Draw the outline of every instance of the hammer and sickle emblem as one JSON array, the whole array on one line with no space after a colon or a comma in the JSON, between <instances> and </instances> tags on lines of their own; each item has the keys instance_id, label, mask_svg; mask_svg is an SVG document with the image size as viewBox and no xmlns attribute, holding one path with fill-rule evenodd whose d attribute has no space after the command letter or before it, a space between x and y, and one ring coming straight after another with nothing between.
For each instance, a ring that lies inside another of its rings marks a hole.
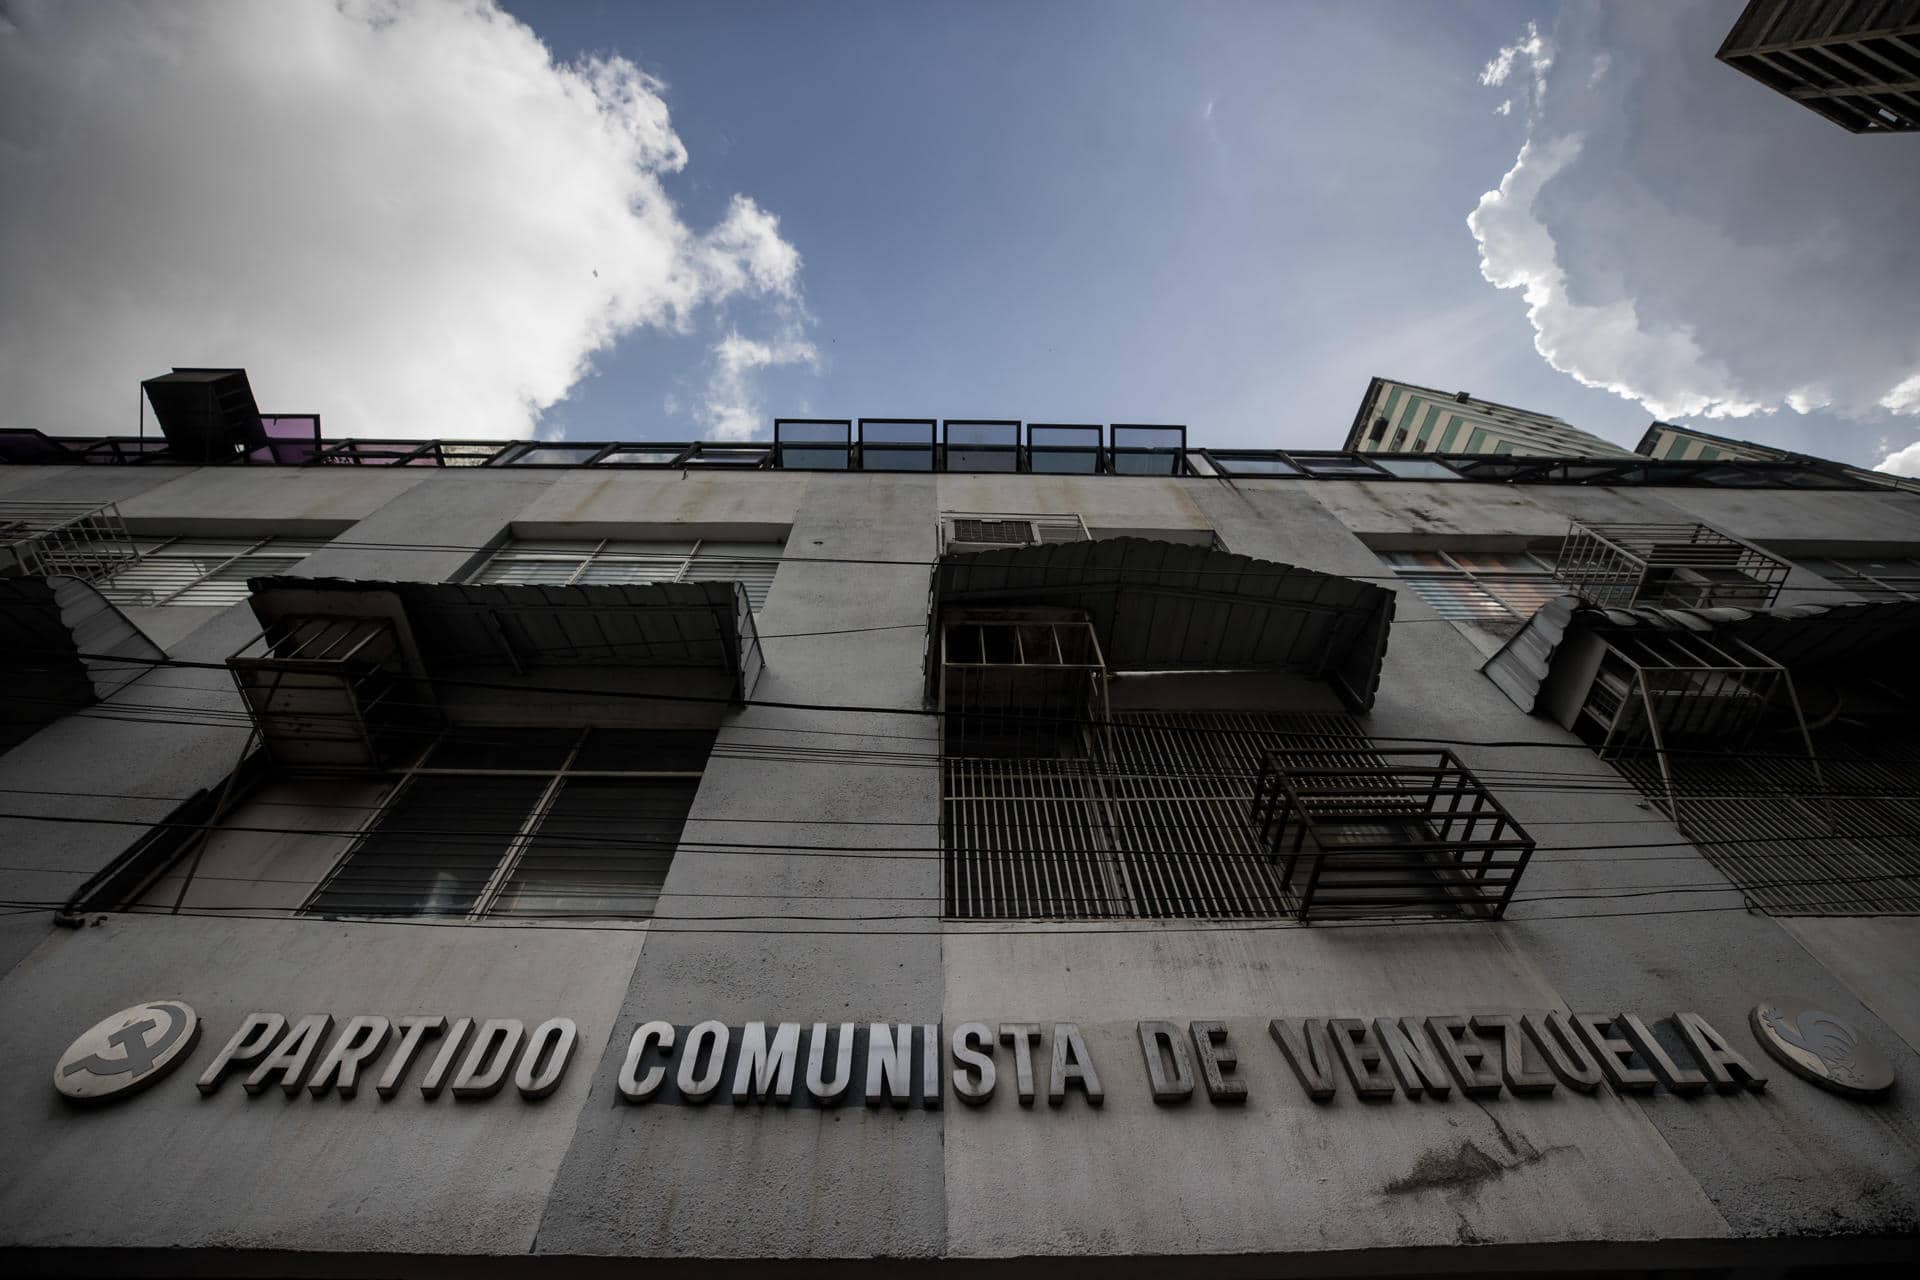
<instances>
[{"instance_id":1,"label":"hammer and sickle emblem","mask_svg":"<svg viewBox=\"0 0 1920 1280\"><path fill-rule=\"evenodd\" d=\"M152 1017L143 1018L109 1035L109 1043L122 1051L119 1059L93 1054L65 1066L62 1074L70 1076L83 1070L97 1076L111 1076L130 1073L136 1079L152 1069L156 1058L177 1040L185 1028L187 1019L172 1005L159 1004L148 1007L164 1013L168 1024L157 1041L150 1042L146 1035L160 1025Z\"/></svg>"}]
</instances>

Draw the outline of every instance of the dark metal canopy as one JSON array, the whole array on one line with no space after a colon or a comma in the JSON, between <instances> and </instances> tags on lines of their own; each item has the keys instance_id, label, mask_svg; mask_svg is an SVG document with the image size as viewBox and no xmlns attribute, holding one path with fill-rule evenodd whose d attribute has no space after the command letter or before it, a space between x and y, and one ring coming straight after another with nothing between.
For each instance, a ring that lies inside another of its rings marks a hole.
<instances>
[{"instance_id":1,"label":"dark metal canopy","mask_svg":"<svg viewBox=\"0 0 1920 1280\"><path fill-rule=\"evenodd\" d=\"M728 672L736 699L748 695L762 664L749 601L740 583L723 581L568 586L367 581L284 577L250 579L253 612L268 630L293 619L334 616L388 619L395 625L412 674L431 675L451 669L504 668L516 674L556 667L688 668Z\"/></svg>"},{"instance_id":2,"label":"dark metal canopy","mask_svg":"<svg viewBox=\"0 0 1920 1280\"><path fill-rule=\"evenodd\" d=\"M1394 606L1394 593L1378 585L1219 550L1142 538L1115 538L943 555L934 570L931 605L936 632L945 612L958 608L1067 607L1088 612L1108 668L1115 671L1280 670L1326 681L1351 709L1370 708L1378 683ZM937 657L930 645L927 675L928 697L938 688Z\"/></svg>"},{"instance_id":3,"label":"dark metal canopy","mask_svg":"<svg viewBox=\"0 0 1920 1280\"><path fill-rule=\"evenodd\" d=\"M1892 656L1910 654L1920 639L1920 601L1865 601L1828 604L1802 603L1761 610L1727 606L1703 608L1611 608L1595 606L1572 594L1548 600L1481 668L1517 706L1532 713L1553 666L1555 654L1572 631L1712 633L1735 637L1774 661L1790 668L1842 660L1866 661L1883 653Z\"/></svg>"},{"instance_id":4,"label":"dark metal canopy","mask_svg":"<svg viewBox=\"0 0 1920 1280\"><path fill-rule=\"evenodd\" d=\"M0 576L0 749L61 716L104 699L166 655L162 650L89 584L72 576Z\"/></svg>"}]
</instances>

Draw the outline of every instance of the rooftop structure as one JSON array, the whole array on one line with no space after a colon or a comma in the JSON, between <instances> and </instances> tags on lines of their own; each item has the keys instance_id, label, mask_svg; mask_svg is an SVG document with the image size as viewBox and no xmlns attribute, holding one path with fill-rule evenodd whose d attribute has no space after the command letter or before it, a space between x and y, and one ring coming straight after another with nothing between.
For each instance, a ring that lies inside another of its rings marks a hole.
<instances>
[{"instance_id":1,"label":"rooftop structure","mask_svg":"<svg viewBox=\"0 0 1920 1280\"><path fill-rule=\"evenodd\" d=\"M1899 133L1920 130L1920 4L1913 0L1750 0L1716 53L1716 58L1853 133Z\"/></svg>"}]
</instances>

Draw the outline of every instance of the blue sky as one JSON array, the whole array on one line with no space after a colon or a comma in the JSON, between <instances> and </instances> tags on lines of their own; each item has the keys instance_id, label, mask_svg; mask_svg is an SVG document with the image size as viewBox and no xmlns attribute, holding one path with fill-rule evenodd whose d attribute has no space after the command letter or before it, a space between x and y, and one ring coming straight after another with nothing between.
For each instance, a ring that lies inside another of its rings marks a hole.
<instances>
[{"instance_id":1,"label":"blue sky","mask_svg":"<svg viewBox=\"0 0 1920 1280\"><path fill-rule=\"evenodd\" d=\"M329 436L672 439L764 436L776 414L1181 422L1211 445L1325 447L1339 443L1371 375L1392 376L1550 413L1627 444L1656 417L1920 475L1920 139L1851 136L1712 58L1742 0L1342 0L1338 3L536 3L525 0L302 0L271 4L13 1L0 14L0 369L10 391L0 422L67 435L133 431L136 382L173 365L244 365L265 408L323 413Z\"/></svg>"},{"instance_id":2,"label":"blue sky","mask_svg":"<svg viewBox=\"0 0 1920 1280\"><path fill-rule=\"evenodd\" d=\"M1199 5L669 5L513 5L561 58L617 48L666 81L675 126L694 160L668 186L696 225L718 217L730 191L746 191L779 216L782 235L801 251L820 369L786 368L769 377L768 407L796 415L1010 416L1030 420L1187 422L1196 440L1258 447L1338 445L1372 373L1422 380L1550 412L1627 441L1647 426L1645 410L1551 371L1534 352L1523 309L1484 281L1463 218L1511 160L1525 129L1476 78L1484 62L1546 5ZM697 362L699 338L641 332L623 341L550 417L577 439L673 432L660 406Z\"/></svg>"}]
</instances>

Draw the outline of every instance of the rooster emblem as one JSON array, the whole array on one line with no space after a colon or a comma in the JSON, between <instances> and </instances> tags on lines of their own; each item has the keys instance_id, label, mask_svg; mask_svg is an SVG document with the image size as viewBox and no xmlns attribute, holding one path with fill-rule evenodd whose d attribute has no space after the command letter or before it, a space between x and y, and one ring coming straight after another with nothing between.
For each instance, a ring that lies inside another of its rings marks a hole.
<instances>
[{"instance_id":1,"label":"rooster emblem","mask_svg":"<svg viewBox=\"0 0 1920 1280\"><path fill-rule=\"evenodd\" d=\"M1799 1075L1838 1092L1852 1096L1872 1096L1886 1091L1892 1084L1892 1066L1845 1021L1825 1010L1784 1001L1761 1003L1754 1008L1752 1018L1756 1034L1770 1053Z\"/></svg>"}]
</instances>

